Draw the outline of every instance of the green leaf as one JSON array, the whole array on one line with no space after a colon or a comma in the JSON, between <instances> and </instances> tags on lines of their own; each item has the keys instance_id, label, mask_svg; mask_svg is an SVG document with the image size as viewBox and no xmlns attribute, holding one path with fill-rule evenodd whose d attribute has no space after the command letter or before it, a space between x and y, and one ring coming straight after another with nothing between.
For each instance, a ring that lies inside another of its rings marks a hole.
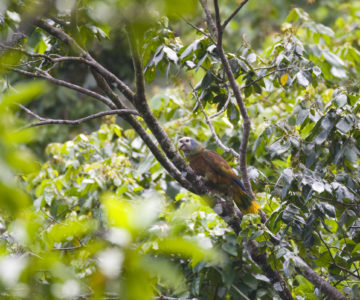
<instances>
[{"instance_id":1,"label":"green leaf","mask_svg":"<svg viewBox=\"0 0 360 300\"><path fill-rule=\"evenodd\" d=\"M167 56L169 60L174 61L172 62L177 63L178 59L178 57L175 51L170 48L166 46L163 47L163 52L166 53Z\"/></svg>"},{"instance_id":2,"label":"green leaf","mask_svg":"<svg viewBox=\"0 0 360 300\"><path fill-rule=\"evenodd\" d=\"M180 56L180 59L183 60L186 58L193 52L201 45L201 39L198 39L193 42L187 47L185 49Z\"/></svg>"},{"instance_id":3,"label":"green leaf","mask_svg":"<svg viewBox=\"0 0 360 300\"><path fill-rule=\"evenodd\" d=\"M334 32L331 28L326 26L322 24L316 24L316 28L317 32L318 32L322 34L326 35L330 37L334 37L335 33Z\"/></svg>"},{"instance_id":4,"label":"green leaf","mask_svg":"<svg viewBox=\"0 0 360 300\"><path fill-rule=\"evenodd\" d=\"M13 91L6 94L0 99L0 114L4 112L7 107L14 104L23 104L33 99L43 93L47 91L47 86L45 82L36 80L32 82L22 83L15 85Z\"/></svg>"},{"instance_id":5,"label":"green leaf","mask_svg":"<svg viewBox=\"0 0 360 300\"><path fill-rule=\"evenodd\" d=\"M301 71L296 74L296 77L299 84L305 87L309 85L310 82L309 81L306 77L304 73L304 72Z\"/></svg>"},{"instance_id":6,"label":"green leaf","mask_svg":"<svg viewBox=\"0 0 360 300\"><path fill-rule=\"evenodd\" d=\"M214 79L213 75L212 75L211 71L208 71L203 78L201 82L201 87L204 91L205 90L210 86Z\"/></svg>"},{"instance_id":7,"label":"green leaf","mask_svg":"<svg viewBox=\"0 0 360 300\"><path fill-rule=\"evenodd\" d=\"M327 61L332 65L336 67L344 67L345 65L345 64L338 56L331 52L323 49L322 54L326 61Z\"/></svg>"},{"instance_id":8,"label":"green leaf","mask_svg":"<svg viewBox=\"0 0 360 300\"><path fill-rule=\"evenodd\" d=\"M343 133L347 133L353 126L353 120L348 116L346 116L342 118L337 122L336 127L338 129Z\"/></svg>"},{"instance_id":9,"label":"green leaf","mask_svg":"<svg viewBox=\"0 0 360 300\"><path fill-rule=\"evenodd\" d=\"M238 123L240 119L240 114L238 108L231 102L230 102L227 108L227 116L231 123L235 125L238 124Z\"/></svg>"},{"instance_id":10,"label":"green leaf","mask_svg":"<svg viewBox=\"0 0 360 300\"><path fill-rule=\"evenodd\" d=\"M321 125L322 131L315 137L314 142L318 145L322 144L327 138L331 131L334 125L334 122L332 118L332 115L328 114L321 120Z\"/></svg>"},{"instance_id":11,"label":"green leaf","mask_svg":"<svg viewBox=\"0 0 360 300\"><path fill-rule=\"evenodd\" d=\"M337 107L343 107L346 103L347 105L347 96L345 94L340 92L341 93L336 93L336 95L333 100L335 103Z\"/></svg>"}]
</instances>

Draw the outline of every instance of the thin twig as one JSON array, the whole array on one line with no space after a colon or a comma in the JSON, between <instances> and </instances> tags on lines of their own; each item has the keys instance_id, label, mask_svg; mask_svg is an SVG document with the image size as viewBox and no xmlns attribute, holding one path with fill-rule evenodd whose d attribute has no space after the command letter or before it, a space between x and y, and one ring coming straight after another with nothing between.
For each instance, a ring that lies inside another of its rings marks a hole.
<instances>
[{"instance_id":1,"label":"thin twig","mask_svg":"<svg viewBox=\"0 0 360 300\"><path fill-rule=\"evenodd\" d=\"M193 94L205 118L207 124L215 140L219 147L221 147L225 152L230 153L235 157L236 157L238 160L240 156L239 155L235 150L224 145L218 136L212 123L209 117L206 113L201 101L195 91L194 88L190 82L190 85L193 90Z\"/></svg>"},{"instance_id":2,"label":"thin twig","mask_svg":"<svg viewBox=\"0 0 360 300\"><path fill-rule=\"evenodd\" d=\"M231 20L240 10L248 1L249 0L245 0L240 3L240 4L228 18L223 22L222 26L222 30L226 29L225 28Z\"/></svg>"},{"instance_id":3,"label":"thin twig","mask_svg":"<svg viewBox=\"0 0 360 300\"><path fill-rule=\"evenodd\" d=\"M126 84L111 72L99 63L86 51L78 45L76 41L62 30L51 25L47 21L38 20L36 25L49 33L71 47L75 51L80 54L80 56L85 58L84 62L93 67L101 74L108 79L116 83L120 91L129 101L133 101L135 94Z\"/></svg>"},{"instance_id":4,"label":"thin twig","mask_svg":"<svg viewBox=\"0 0 360 300\"><path fill-rule=\"evenodd\" d=\"M212 36L207 33L200 28L196 26L189 22L186 18L182 18L184 22L188 24L190 26L197 31L201 33L208 38L214 43L212 44L216 44L216 43L212 37Z\"/></svg>"},{"instance_id":5,"label":"thin twig","mask_svg":"<svg viewBox=\"0 0 360 300\"><path fill-rule=\"evenodd\" d=\"M355 277L356 278L360 279L360 276L349 270L337 264L333 255L330 248L322 237L319 231L316 231L316 232L320 239L327 249L330 256L333 262L333 265L343 271Z\"/></svg>"},{"instance_id":6,"label":"thin twig","mask_svg":"<svg viewBox=\"0 0 360 300\"><path fill-rule=\"evenodd\" d=\"M246 85L241 87L240 90L244 90L246 88L263 79L264 78L269 76L277 72L286 71L291 70L289 69L298 68L295 66L289 66L289 67L278 69L275 70L265 74L265 75L262 76L254 80Z\"/></svg>"},{"instance_id":7,"label":"thin twig","mask_svg":"<svg viewBox=\"0 0 360 300\"><path fill-rule=\"evenodd\" d=\"M226 101L222 108L217 112L209 116L210 119L214 118L222 114L227 108L230 102L231 98L231 93L227 84L226 87L228 92L228 96Z\"/></svg>"},{"instance_id":8,"label":"thin twig","mask_svg":"<svg viewBox=\"0 0 360 300\"><path fill-rule=\"evenodd\" d=\"M200 300L197 298L178 298L170 297L162 295L161 296L157 296L153 297L153 299L166 300Z\"/></svg>"},{"instance_id":9,"label":"thin twig","mask_svg":"<svg viewBox=\"0 0 360 300\"><path fill-rule=\"evenodd\" d=\"M96 113L82 118L74 120L56 119L52 119L44 118L38 115L32 111L22 105L19 104L19 107L25 111L30 115L34 117L39 120L41 120L39 122L29 123L31 124L25 126L25 128L27 128L44 125L53 124L77 125L90 120L108 115L129 115L127 114L140 115L137 111L129 109L118 109Z\"/></svg>"},{"instance_id":10,"label":"thin twig","mask_svg":"<svg viewBox=\"0 0 360 300\"><path fill-rule=\"evenodd\" d=\"M83 247L83 245L79 245L79 246L70 247L66 247L54 248L52 250L66 251L70 251L78 249Z\"/></svg>"}]
</instances>

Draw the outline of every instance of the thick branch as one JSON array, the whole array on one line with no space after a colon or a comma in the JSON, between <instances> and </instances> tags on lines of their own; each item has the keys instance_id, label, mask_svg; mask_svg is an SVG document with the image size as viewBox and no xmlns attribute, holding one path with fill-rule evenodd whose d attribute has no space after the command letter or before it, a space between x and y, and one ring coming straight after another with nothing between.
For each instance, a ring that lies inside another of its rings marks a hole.
<instances>
[{"instance_id":1,"label":"thick branch","mask_svg":"<svg viewBox=\"0 0 360 300\"><path fill-rule=\"evenodd\" d=\"M329 299L344 300L348 300L348 298L342 294L339 290L326 281L311 268L309 266L305 266L301 268L296 268L297 272L302 275L319 289L321 293L322 293L329 297Z\"/></svg>"},{"instance_id":2,"label":"thick branch","mask_svg":"<svg viewBox=\"0 0 360 300\"><path fill-rule=\"evenodd\" d=\"M192 190L195 190L197 194L201 194L204 192L200 189L203 185L196 174L186 162L177 150L172 142L161 126L159 122L152 112L147 102L145 94L145 84L142 65L140 55L137 48L136 41L130 35L129 39L135 73L137 93L134 99L134 105L140 113L149 128L156 138L167 157L171 160L178 170L185 173L187 180L193 184Z\"/></svg>"},{"instance_id":3,"label":"thick branch","mask_svg":"<svg viewBox=\"0 0 360 300\"><path fill-rule=\"evenodd\" d=\"M187 181L181 173L156 145L151 137L145 130L141 125L139 121L132 116L128 115L123 117L134 129L136 131L147 146L160 164L164 167L167 172L185 188L189 190L194 192L193 187L189 181ZM101 75L94 71L93 74L100 88L104 91L106 95L114 101L121 110L127 107L125 105L118 95L114 93L106 81Z\"/></svg>"}]
</instances>

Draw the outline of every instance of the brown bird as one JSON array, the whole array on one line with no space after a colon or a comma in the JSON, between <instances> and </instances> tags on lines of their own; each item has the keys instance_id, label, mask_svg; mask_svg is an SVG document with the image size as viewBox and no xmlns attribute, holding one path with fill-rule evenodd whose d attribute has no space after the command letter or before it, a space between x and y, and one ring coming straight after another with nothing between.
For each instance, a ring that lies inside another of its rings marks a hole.
<instances>
[{"instance_id":1,"label":"brown bird","mask_svg":"<svg viewBox=\"0 0 360 300\"><path fill-rule=\"evenodd\" d=\"M239 209L245 214L252 213L257 214L259 209L259 204L248 195L244 186L233 170L224 158L215 152L207 149L193 138L187 137L183 137L178 141L179 149L183 151L190 164L191 168L199 175L203 176L207 184L213 189L218 192L232 197L233 200Z\"/></svg>"}]
</instances>

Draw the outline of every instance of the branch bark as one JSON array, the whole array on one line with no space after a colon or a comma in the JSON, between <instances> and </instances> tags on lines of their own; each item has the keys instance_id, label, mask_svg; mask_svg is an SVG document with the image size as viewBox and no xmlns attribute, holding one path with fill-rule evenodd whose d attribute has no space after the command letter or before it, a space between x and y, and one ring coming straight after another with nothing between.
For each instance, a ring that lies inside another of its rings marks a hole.
<instances>
[{"instance_id":1,"label":"branch bark","mask_svg":"<svg viewBox=\"0 0 360 300\"><path fill-rule=\"evenodd\" d=\"M246 0L242 1L239 5L229 17L223 22L222 26L222 30L224 30L229 22L233 19L232 18L236 16L236 15L241 9L248 1L249 0Z\"/></svg>"},{"instance_id":2,"label":"branch bark","mask_svg":"<svg viewBox=\"0 0 360 300\"><path fill-rule=\"evenodd\" d=\"M302 275L319 289L321 293L322 293L329 297L329 299L343 300L347 300L349 299L345 296L337 289L328 282L326 281L311 268L309 266L305 266L301 268L296 268L297 272Z\"/></svg>"},{"instance_id":3,"label":"branch bark","mask_svg":"<svg viewBox=\"0 0 360 300\"><path fill-rule=\"evenodd\" d=\"M191 168L186 162L174 145L152 112L147 102L145 94L145 83L142 64L140 55L135 37L131 35L131 30L130 28L129 37L129 41L133 62L135 74L137 92L134 98L134 105L140 113L149 128L156 138L160 145L166 155L180 171L185 173L185 176L189 182L193 183L193 190L195 190L197 194L203 194L204 192L202 189L203 185L200 178Z\"/></svg>"}]
</instances>

